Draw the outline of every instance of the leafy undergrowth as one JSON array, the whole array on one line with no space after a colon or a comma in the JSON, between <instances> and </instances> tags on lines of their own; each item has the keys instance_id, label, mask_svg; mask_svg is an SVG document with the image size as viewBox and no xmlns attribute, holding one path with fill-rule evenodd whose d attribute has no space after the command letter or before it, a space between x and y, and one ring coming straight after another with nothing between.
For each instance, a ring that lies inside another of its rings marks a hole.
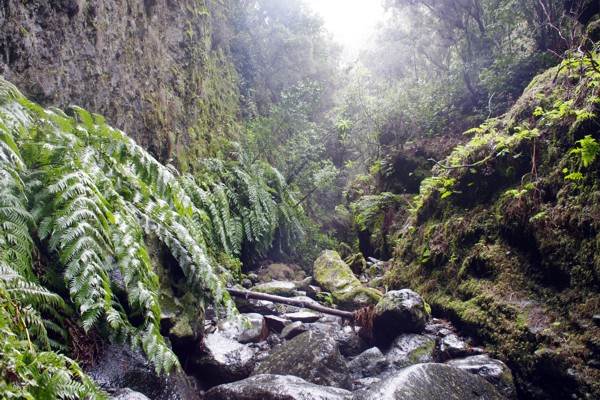
<instances>
[{"instance_id":1,"label":"leafy undergrowth","mask_svg":"<svg viewBox=\"0 0 600 400\"><path fill-rule=\"evenodd\" d=\"M508 114L465 133L473 137L464 145L456 147L448 158L434 167L433 175L422 182L420 194L414 199L412 214L397 241L393 270L388 278L391 287L411 287L421 292L434 309L454 319L484 342L515 370L521 394L535 398L600 397L600 372L595 364L600 357L600 329L591 318L600 312L600 135L599 101L600 73L597 53L572 55L557 67L535 78Z\"/></svg>"},{"instance_id":2,"label":"leafy undergrowth","mask_svg":"<svg viewBox=\"0 0 600 400\"><path fill-rule=\"evenodd\" d=\"M61 354L78 353L68 343L77 344L77 329L66 329L75 321L86 333L97 332L114 342L126 342L143 350L159 372L179 367L178 360L160 333L159 279L152 268L145 237L156 237L175 259L183 272L187 288L200 303L203 298L230 313L235 312L233 303L225 290L224 281L239 272L239 258L244 248L260 255L269 250L276 231L294 244L302 230L301 209L279 172L265 163L244 164L242 155L228 163L212 161L202 181L160 164L122 132L107 125L101 116L91 115L81 108L72 107L66 112L42 108L24 98L10 83L0 79L0 333L7 339L0 350L0 393L21 398L101 398L100 394L75 361Z\"/></svg>"}]
</instances>

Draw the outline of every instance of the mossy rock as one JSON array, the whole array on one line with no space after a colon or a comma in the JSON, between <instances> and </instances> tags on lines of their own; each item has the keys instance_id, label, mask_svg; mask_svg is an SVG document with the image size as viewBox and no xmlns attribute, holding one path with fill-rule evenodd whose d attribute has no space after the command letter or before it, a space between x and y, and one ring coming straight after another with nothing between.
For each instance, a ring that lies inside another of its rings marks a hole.
<instances>
[{"instance_id":1,"label":"mossy rock","mask_svg":"<svg viewBox=\"0 0 600 400\"><path fill-rule=\"evenodd\" d=\"M287 281L270 281L272 282L262 283L250 289L253 291L286 297L292 297L298 295L298 288L296 283Z\"/></svg>"},{"instance_id":2,"label":"mossy rock","mask_svg":"<svg viewBox=\"0 0 600 400\"><path fill-rule=\"evenodd\" d=\"M350 291L339 294L334 293L334 300L338 307L343 310L354 311L368 306L377 304L384 294L375 289L360 286L354 288Z\"/></svg>"},{"instance_id":3,"label":"mossy rock","mask_svg":"<svg viewBox=\"0 0 600 400\"><path fill-rule=\"evenodd\" d=\"M344 261L348 265L355 275L361 275L367 268L367 264L363 254L359 252L359 253L352 254L345 258Z\"/></svg>"},{"instance_id":4,"label":"mossy rock","mask_svg":"<svg viewBox=\"0 0 600 400\"><path fill-rule=\"evenodd\" d=\"M349 267L341 258L339 254L335 251L329 250L325 250L317 259L314 264L313 276L315 280L319 285L324 290L338 296L351 291L355 288L362 286Z\"/></svg>"}]
</instances>

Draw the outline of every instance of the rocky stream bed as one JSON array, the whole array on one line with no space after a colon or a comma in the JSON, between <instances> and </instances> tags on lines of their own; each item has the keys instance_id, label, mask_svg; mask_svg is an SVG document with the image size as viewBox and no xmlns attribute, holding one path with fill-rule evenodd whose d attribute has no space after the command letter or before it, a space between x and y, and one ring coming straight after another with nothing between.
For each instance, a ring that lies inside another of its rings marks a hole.
<instances>
[{"instance_id":1,"label":"rocky stream bed","mask_svg":"<svg viewBox=\"0 0 600 400\"><path fill-rule=\"evenodd\" d=\"M206 312L203 335L184 335L172 343L184 369L167 375L157 376L148 362L141 354L120 346L110 345L105 348L103 357L89 372L115 399L130 400L263 399L268 400L307 399L354 399L359 400L416 399L517 399L517 394L510 369L503 363L486 355L484 349L473 346L470 339L461 336L449 322L428 316L427 306L418 294L407 289L383 293L373 287L376 279L360 281L336 252L326 251L317 259L312 276L305 277L303 272L281 264L266 267L247 277L242 283L251 290L293 298L307 304L316 303L318 299L336 303L339 308L353 311L374 303L369 319L352 321L298 307L241 297L235 299L240 314L239 318L220 318L210 307ZM380 267L374 261L371 272Z\"/></svg>"}]
</instances>

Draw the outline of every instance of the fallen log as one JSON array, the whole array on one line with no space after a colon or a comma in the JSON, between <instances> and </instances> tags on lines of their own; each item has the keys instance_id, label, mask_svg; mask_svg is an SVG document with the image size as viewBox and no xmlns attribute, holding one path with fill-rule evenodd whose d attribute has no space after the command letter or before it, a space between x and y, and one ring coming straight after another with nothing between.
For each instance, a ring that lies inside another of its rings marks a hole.
<instances>
[{"instance_id":1,"label":"fallen log","mask_svg":"<svg viewBox=\"0 0 600 400\"><path fill-rule=\"evenodd\" d=\"M272 302L286 304L302 308L307 308L327 314L338 316L354 321L355 317L355 313L346 311L339 310L312 303L290 298L246 290L228 288L227 291L231 296L242 297L248 299L254 299L271 301Z\"/></svg>"}]
</instances>

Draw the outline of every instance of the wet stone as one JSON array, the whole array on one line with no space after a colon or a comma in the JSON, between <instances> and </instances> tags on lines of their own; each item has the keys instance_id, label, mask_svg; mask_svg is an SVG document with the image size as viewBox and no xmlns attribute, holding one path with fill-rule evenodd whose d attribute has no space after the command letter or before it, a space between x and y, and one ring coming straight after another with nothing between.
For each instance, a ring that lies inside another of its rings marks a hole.
<instances>
[{"instance_id":1,"label":"wet stone","mask_svg":"<svg viewBox=\"0 0 600 400\"><path fill-rule=\"evenodd\" d=\"M517 395L512 373L506 364L499 360L493 359L486 355L477 355L461 359L450 360L446 364L459 368L473 374L480 376L493 385L508 399L517 399Z\"/></svg>"},{"instance_id":2,"label":"wet stone","mask_svg":"<svg viewBox=\"0 0 600 400\"><path fill-rule=\"evenodd\" d=\"M298 321L296 321L284 327L280 335L282 339L290 340L302 333L307 331L308 329L302 322Z\"/></svg>"},{"instance_id":3,"label":"wet stone","mask_svg":"<svg viewBox=\"0 0 600 400\"><path fill-rule=\"evenodd\" d=\"M293 375L319 385L339 387L347 389L351 388L350 378L345 361L341 355L334 339L329 336L309 331L301 334L272 351L267 359L258 364L252 375L268 374L285 375Z\"/></svg>"},{"instance_id":4,"label":"wet stone","mask_svg":"<svg viewBox=\"0 0 600 400\"><path fill-rule=\"evenodd\" d=\"M368 390L362 390L355 393L354 400L445 400L449 399L472 400L505 400L504 396L499 393L494 386L482 378L459 369L443 364L430 363L414 365L401 370L372 385Z\"/></svg>"},{"instance_id":5,"label":"wet stone","mask_svg":"<svg viewBox=\"0 0 600 400\"><path fill-rule=\"evenodd\" d=\"M424 303L421 297L413 291L408 289L402 289L404 290L388 291L375 307L376 315L373 324L373 330L376 342L381 346L386 347L401 333L421 333L425 326L428 316L425 310Z\"/></svg>"},{"instance_id":6,"label":"wet stone","mask_svg":"<svg viewBox=\"0 0 600 400\"><path fill-rule=\"evenodd\" d=\"M270 330L280 333L284 328L286 326L290 324L291 322L290 320L285 318L279 317L275 315L266 315L265 314L264 319L268 326Z\"/></svg>"},{"instance_id":7,"label":"wet stone","mask_svg":"<svg viewBox=\"0 0 600 400\"><path fill-rule=\"evenodd\" d=\"M371 377L380 374L384 370L387 365L386 357L382 353L376 346L363 352L355 357L347 363L349 372L354 381L367 377Z\"/></svg>"},{"instance_id":8,"label":"wet stone","mask_svg":"<svg viewBox=\"0 0 600 400\"><path fill-rule=\"evenodd\" d=\"M317 313L311 312L296 312L292 313L287 313L282 316L284 317L291 320L292 321L297 321L309 323L315 322L319 320L322 316L322 315Z\"/></svg>"},{"instance_id":9,"label":"wet stone","mask_svg":"<svg viewBox=\"0 0 600 400\"><path fill-rule=\"evenodd\" d=\"M397 368L401 368L416 364L422 363L433 362L436 341L434 337L430 335L408 334L402 334L395 339L386 354L386 358L389 364Z\"/></svg>"},{"instance_id":10,"label":"wet stone","mask_svg":"<svg viewBox=\"0 0 600 400\"><path fill-rule=\"evenodd\" d=\"M241 381L215 387L205 393L204 400L348 400L352 399L352 393L346 390L334 387L320 386L295 376L284 376L276 375L263 374L254 376Z\"/></svg>"},{"instance_id":11,"label":"wet stone","mask_svg":"<svg viewBox=\"0 0 600 400\"><path fill-rule=\"evenodd\" d=\"M442 338L440 345L440 352L443 358L458 358L468 356L470 352L468 344L461 339L455 334L449 334Z\"/></svg>"}]
</instances>

